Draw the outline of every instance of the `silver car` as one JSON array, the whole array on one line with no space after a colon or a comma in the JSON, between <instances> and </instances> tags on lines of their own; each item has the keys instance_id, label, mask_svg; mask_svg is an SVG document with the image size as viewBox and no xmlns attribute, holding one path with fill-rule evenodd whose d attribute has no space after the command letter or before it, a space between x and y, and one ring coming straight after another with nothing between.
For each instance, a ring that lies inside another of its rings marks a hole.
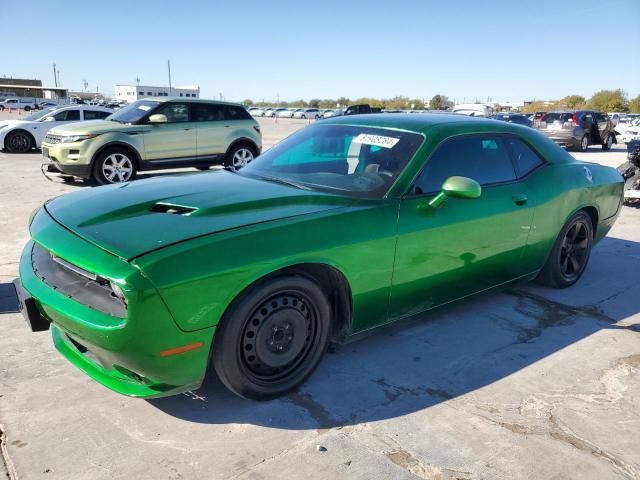
<instances>
[{"instance_id":1,"label":"silver car","mask_svg":"<svg viewBox=\"0 0 640 480\"><path fill-rule=\"evenodd\" d=\"M305 109L299 109L301 110L295 112L293 116L293 118L309 119L317 119L321 118L321 113L319 109L317 108L309 108Z\"/></svg>"},{"instance_id":2,"label":"silver car","mask_svg":"<svg viewBox=\"0 0 640 480\"><path fill-rule=\"evenodd\" d=\"M585 152L590 145L601 145L603 150L609 150L616 141L614 128L610 119L606 113L590 110L573 110L571 111L556 111L546 113L534 124L535 128L558 144L569 149L578 149Z\"/></svg>"}]
</instances>

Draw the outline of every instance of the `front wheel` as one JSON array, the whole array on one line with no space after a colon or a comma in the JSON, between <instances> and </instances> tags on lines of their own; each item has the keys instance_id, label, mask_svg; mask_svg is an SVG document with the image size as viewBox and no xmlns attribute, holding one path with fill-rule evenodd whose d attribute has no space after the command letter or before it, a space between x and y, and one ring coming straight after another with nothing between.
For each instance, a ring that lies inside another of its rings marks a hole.
<instances>
[{"instance_id":1,"label":"front wheel","mask_svg":"<svg viewBox=\"0 0 640 480\"><path fill-rule=\"evenodd\" d=\"M610 150L612 146L613 142L613 137L610 133L610 135L608 135L605 141L602 145L602 149L606 151Z\"/></svg>"},{"instance_id":2,"label":"front wheel","mask_svg":"<svg viewBox=\"0 0 640 480\"><path fill-rule=\"evenodd\" d=\"M121 148L115 148L107 150L99 155L95 162L93 170L93 175L96 181L102 185L126 182L134 179L136 174L135 166L135 162L130 152Z\"/></svg>"},{"instance_id":3,"label":"front wheel","mask_svg":"<svg viewBox=\"0 0 640 480\"><path fill-rule=\"evenodd\" d=\"M30 106L26 106L25 105L24 110L28 112L29 110L30 112L31 108Z\"/></svg>"},{"instance_id":4,"label":"front wheel","mask_svg":"<svg viewBox=\"0 0 640 480\"><path fill-rule=\"evenodd\" d=\"M245 144L241 144L232 148L228 153L225 160L225 166L230 169L234 171L238 171L252 161L256 156L252 148Z\"/></svg>"},{"instance_id":5,"label":"front wheel","mask_svg":"<svg viewBox=\"0 0 640 480\"><path fill-rule=\"evenodd\" d=\"M579 211L563 227L544 266L536 278L536 282L555 288L563 288L573 285L582 276L589 259L594 237L591 217L584 211Z\"/></svg>"},{"instance_id":6,"label":"front wheel","mask_svg":"<svg viewBox=\"0 0 640 480\"><path fill-rule=\"evenodd\" d=\"M33 138L28 132L21 130L9 132L5 140L5 146L9 152L14 153L27 153L33 149L35 145L34 144Z\"/></svg>"},{"instance_id":7,"label":"front wheel","mask_svg":"<svg viewBox=\"0 0 640 480\"><path fill-rule=\"evenodd\" d=\"M234 301L219 324L215 336L212 355L213 366L224 385L239 396L262 400L282 395L294 389L304 381L318 365L327 347L331 324L331 310L326 295L316 283L304 276L290 275L274 278L251 288Z\"/></svg>"}]
</instances>

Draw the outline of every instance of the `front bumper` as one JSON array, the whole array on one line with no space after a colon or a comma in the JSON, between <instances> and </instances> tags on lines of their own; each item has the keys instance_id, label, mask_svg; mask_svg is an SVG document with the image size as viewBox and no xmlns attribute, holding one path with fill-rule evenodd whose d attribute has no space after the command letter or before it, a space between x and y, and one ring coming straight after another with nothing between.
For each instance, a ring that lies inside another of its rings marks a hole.
<instances>
[{"instance_id":1,"label":"front bumper","mask_svg":"<svg viewBox=\"0 0 640 480\"><path fill-rule=\"evenodd\" d=\"M71 177L90 178L91 176L91 165L63 165L56 161L46 161L41 166L41 170L44 176L48 179Z\"/></svg>"},{"instance_id":2,"label":"front bumper","mask_svg":"<svg viewBox=\"0 0 640 480\"><path fill-rule=\"evenodd\" d=\"M54 345L64 357L99 383L123 395L148 398L170 395L198 388L205 377L214 328L210 328L184 333L177 325L153 285L135 267L87 242L57 224L42 208L33 219L31 232L35 240L57 256L77 266L123 284L128 301L127 318L119 318L96 310L75 300L47 284L34 271L31 254L34 242L27 242L20 261L20 282L25 291L32 299L40 315L50 322ZM173 355L163 354L179 347L198 344L197 348Z\"/></svg>"}]
</instances>

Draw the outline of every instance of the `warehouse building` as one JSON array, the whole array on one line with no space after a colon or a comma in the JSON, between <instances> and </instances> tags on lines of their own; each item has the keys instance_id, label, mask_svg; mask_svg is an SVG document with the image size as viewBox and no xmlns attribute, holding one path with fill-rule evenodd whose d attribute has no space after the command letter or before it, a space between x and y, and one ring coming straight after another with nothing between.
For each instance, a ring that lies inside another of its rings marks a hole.
<instances>
[{"instance_id":1,"label":"warehouse building","mask_svg":"<svg viewBox=\"0 0 640 480\"><path fill-rule=\"evenodd\" d=\"M24 79L0 77L0 101L9 98L16 98L34 102L44 99L58 101L63 101L68 99L68 90L64 88L43 86L41 80L33 79Z\"/></svg>"},{"instance_id":2,"label":"warehouse building","mask_svg":"<svg viewBox=\"0 0 640 480\"><path fill-rule=\"evenodd\" d=\"M156 97L174 97L199 98L200 92L200 87L196 85L187 86L165 87L134 85L115 85L115 99L130 103L143 98Z\"/></svg>"}]
</instances>

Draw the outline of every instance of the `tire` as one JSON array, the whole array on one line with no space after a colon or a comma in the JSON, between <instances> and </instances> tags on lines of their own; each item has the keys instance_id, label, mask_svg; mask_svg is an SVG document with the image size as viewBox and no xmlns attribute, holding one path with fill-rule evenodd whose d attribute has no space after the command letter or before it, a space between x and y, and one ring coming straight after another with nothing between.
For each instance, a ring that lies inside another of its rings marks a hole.
<instances>
[{"instance_id":1,"label":"tire","mask_svg":"<svg viewBox=\"0 0 640 480\"><path fill-rule=\"evenodd\" d=\"M331 310L326 295L316 283L305 276L290 275L274 278L254 286L234 300L217 327L213 345L212 360L214 369L224 385L239 396L259 400L265 400L285 394L293 390L308 378L318 365L328 345L331 327Z\"/></svg>"},{"instance_id":2,"label":"tire","mask_svg":"<svg viewBox=\"0 0 640 480\"><path fill-rule=\"evenodd\" d=\"M9 152L14 153L27 153L32 150L35 146L34 140L31 134L26 131L22 130L11 131L6 137L5 140L5 146Z\"/></svg>"},{"instance_id":3,"label":"tire","mask_svg":"<svg viewBox=\"0 0 640 480\"><path fill-rule=\"evenodd\" d=\"M578 147L581 152L586 152L588 149L589 144L589 140L587 135L584 135L581 139L580 145Z\"/></svg>"},{"instance_id":4,"label":"tire","mask_svg":"<svg viewBox=\"0 0 640 480\"><path fill-rule=\"evenodd\" d=\"M306 119L307 118L306 115L302 114L304 115L301 115L301 119Z\"/></svg>"},{"instance_id":5,"label":"tire","mask_svg":"<svg viewBox=\"0 0 640 480\"><path fill-rule=\"evenodd\" d=\"M31 108L30 106L26 106L25 105L24 110L28 112L29 110L30 112Z\"/></svg>"},{"instance_id":6,"label":"tire","mask_svg":"<svg viewBox=\"0 0 640 480\"><path fill-rule=\"evenodd\" d=\"M224 166L234 171L238 171L244 166L251 162L256 156L254 148L245 143L241 143L232 147L228 152L225 159Z\"/></svg>"},{"instance_id":7,"label":"tire","mask_svg":"<svg viewBox=\"0 0 640 480\"><path fill-rule=\"evenodd\" d=\"M102 185L120 183L133 180L136 175L136 160L131 152L125 148L115 147L106 150L97 157L94 163L93 170L93 177L98 183Z\"/></svg>"},{"instance_id":8,"label":"tire","mask_svg":"<svg viewBox=\"0 0 640 480\"><path fill-rule=\"evenodd\" d=\"M561 231L545 264L535 280L537 283L556 288L566 288L576 283L582 275L588 262L593 242L593 228L591 217L584 211L579 211L567 222Z\"/></svg>"},{"instance_id":9,"label":"tire","mask_svg":"<svg viewBox=\"0 0 640 480\"><path fill-rule=\"evenodd\" d=\"M605 142L602 144L602 148L605 152L606 151L610 150L613 143L613 136L611 135L607 135Z\"/></svg>"}]
</instances>

